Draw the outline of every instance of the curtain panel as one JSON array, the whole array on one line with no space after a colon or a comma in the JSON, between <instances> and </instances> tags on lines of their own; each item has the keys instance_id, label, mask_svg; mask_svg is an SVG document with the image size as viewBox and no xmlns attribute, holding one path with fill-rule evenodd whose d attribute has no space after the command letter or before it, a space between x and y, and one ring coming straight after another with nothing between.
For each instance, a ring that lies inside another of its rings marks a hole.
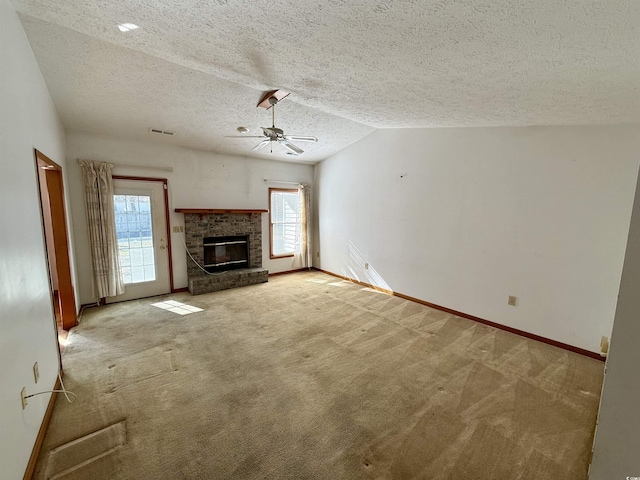
<instances>
[{"instance_id":1,"label":"curtain panel","mask_svg":"<svg viewBox=\"0 0 640 480\"><path fill-rule=\"evenodd\" d=\"M300 250L294 254L294 267L301 268L311 268L312 264L311 233L311 186L308 184L300 184L298 188L298 192L300 196L301 204L300 239Z\"/></svg>"},{"instance_id":2,"label":"curtain panel","mask_svg":"<svg viewBox=\"0 0 640 480\"><path fill-rule=\"evenodd\" d=\"M124 293L124 285L120 271L114 209L114 190L111 172L113 165L103 162L81 160L80 164L84 181L88 231L92 257L92 262L96 292L100 298L115 296Z\"/></svg>"}]
</instances>

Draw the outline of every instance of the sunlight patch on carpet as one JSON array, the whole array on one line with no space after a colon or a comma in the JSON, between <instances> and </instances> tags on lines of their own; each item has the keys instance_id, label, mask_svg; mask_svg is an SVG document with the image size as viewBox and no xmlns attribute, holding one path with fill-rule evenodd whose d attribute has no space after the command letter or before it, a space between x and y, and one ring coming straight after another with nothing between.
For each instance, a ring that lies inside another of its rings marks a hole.
<instances>
[{"instance_id":1,"label":"sunlight patch on carpet","mask_svg":"<svg viewBox=\"0 0 640 480\"><path fill-rule=\"evenodd\" d=\"M364 287L360 289L362 291L374 293L380 293L384 295L386 295L386 292L382 292L374 288L368 287Z\"/></svg>"},{"instance_id":2,"label":"sunlight patch on carpet","mask_svg":"<svg viewBox=\"0 0 640 480\"><path fill-rule=\"evenodd\" d=\"M203 311L203 309L176 301L172 300L168 300L168 301L153 303L152 306L176 313L180 315L186 315L192 313Z\"/></svg>"}]
</instances>

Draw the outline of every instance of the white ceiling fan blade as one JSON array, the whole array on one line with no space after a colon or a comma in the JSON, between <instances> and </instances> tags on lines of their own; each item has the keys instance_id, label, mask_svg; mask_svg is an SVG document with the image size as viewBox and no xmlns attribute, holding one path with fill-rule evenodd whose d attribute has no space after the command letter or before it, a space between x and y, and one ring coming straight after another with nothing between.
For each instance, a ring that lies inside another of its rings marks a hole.
<instances>
[{"instance_id":1,"label":"white ceiling fan blade","mask_svg":"<svg viewBox=\"0 0 640 480\"><path fill-rule=\"evenodd\" d=\"M284 138L288 140L302 141L317 142L318 138L311 136L307 136L289 135L285 135Z\"/></svg>"},{"instance_id":2,"label":"white ceiling fan blade","mask_svg":"<svg viewBox=\"0 0 640 480\"><path fill-rule=\"evenodd\" d=\"M278 142L293 153L297 155L304 153L304 151L295 145L289 142L288 140L284 139L279 139Z\"/></svg>"},{"instance_id":3,"label":"white ceiling fan blade","mask_svg":"<svg viewBox=\"0 0 640 480\"><path fill-rule=\"evenodd\" d=\"M264 140L251 149L252 151L256 151L261 149L271 142L269 141L271 140L266 139Z\"/></svg>"},{"instance_id":4,"label":"white ceiling fan blade","mask_svg":"<svg viewBox=\"0 0 640 480\"><path fill-rule=\"evenodd\" d=\"M259 136L253 136L239 135L235 135L233 136L224 136L224 138L264 138L264 136L263 135Z\"/></svg>"}]
</instances>

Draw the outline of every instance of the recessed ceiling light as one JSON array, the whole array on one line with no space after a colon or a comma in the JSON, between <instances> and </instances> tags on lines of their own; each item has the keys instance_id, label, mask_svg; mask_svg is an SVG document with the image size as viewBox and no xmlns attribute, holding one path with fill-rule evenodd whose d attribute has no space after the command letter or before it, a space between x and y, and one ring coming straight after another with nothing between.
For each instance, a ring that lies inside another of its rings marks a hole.
<instances>
[{"instance_id":1,"label":"recessed ceiling light","mask_svg":"<svg viewBox=\"0 0 640 480\"><path fill-rule=\"evenodd\" d=\"M125 32L137 29L139 28L138 26L132 23L124 23L122 24L117 24L118 28L121 32Z\"/></svg>"}]
</instances>

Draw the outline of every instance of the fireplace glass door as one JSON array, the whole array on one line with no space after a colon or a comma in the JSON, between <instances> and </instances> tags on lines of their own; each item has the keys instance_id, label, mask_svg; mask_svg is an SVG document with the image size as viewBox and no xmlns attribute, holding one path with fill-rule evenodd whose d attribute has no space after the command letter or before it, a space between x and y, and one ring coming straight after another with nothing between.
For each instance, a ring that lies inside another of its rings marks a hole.
<instances>
[{"instance_id":1,"label":"fireplace glass door","mask_svg":"<svg viewBox=\"0 0 640 480\"><path fill-rule=\"evenodd\" d=\"M241 268L248 268L248 236L227 236L225 237L204 237L203 242L205 269L210 272L217 272Z\"/></svg>"}]
</instances>

